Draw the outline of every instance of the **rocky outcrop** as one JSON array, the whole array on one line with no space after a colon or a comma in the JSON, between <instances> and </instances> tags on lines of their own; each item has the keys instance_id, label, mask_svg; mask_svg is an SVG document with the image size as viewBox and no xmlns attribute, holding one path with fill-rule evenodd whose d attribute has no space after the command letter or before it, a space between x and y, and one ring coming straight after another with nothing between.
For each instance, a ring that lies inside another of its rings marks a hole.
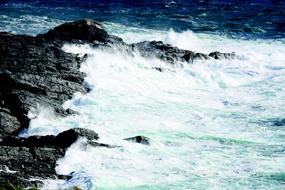
<instances>
[{"instance_id":1,"label":"rocky outcrop","mask_svg":"<svg viewBox=\"0 0 285 190\"><path fill-rule=\"evenodd\" d=\"M41 34L36 37L44 39L51 41L55 41L61 44L64 42L75 43L90 43L94 45L99 45L116 44L125 45L125 44L122 39L116 36L111 35L106 32L101 24L93 20L89 19L82 19L84 20L80 20L63 24L54 28L54 29L49 30L46 34Z\"/></svg>"},{"instance_id":2,"label":"rocky outcrop","mask_svg":"<svg viewBox=\"0 0 285 190\"><path fill-rule=\"evenodd\" d=\"M28 113L32 108L36 109L38 105L52 107L58 116L65 116L76 113L70 109L65 110L62 105L66 100L70 99L75 92L87 93L88 89L84 83L85 74L79 71L80 65L86 56L82 58L76 55L64 52L61 48L64 43L88 43L95 47L112 48L115 46L130 52L137 51L143 56L148 57L156 57L171 63L176 61L191 62L196 59L230 59L234 57L234 54L215 52L208 55L179 49L170 45L155 41L132 44L125 44L121 38L108 34L98 22L86 19L83 20L67 23L54 28L47 33L39 35L35 37L24 35L15 35L4 32L0 32L0 146L0 185L7 182L24 187L33 186L39 186L42 184L41 179L51 178L55 179L60 178L67 180L68 176L58 175L55 171L56 161L64 156L66 149L80 137L86 138L87 144L94 147L102 146L100 147L114 148L115 146L99 143L93 140L98 140L98 135L92 131L84 129L72 129L63 132L55 136L50 135L46 136L33 136L26 138L22 138L18 137L19 132L29 127L30 118L28 117ZM139 136L125 139L129 141L149 145L150 141L147 137ZM163 68L153 68L161 72Z\"/></svg>"},{"instance_id":3,"label":"rocky outcrop","mask_svg":"<svg viewBox=\"0 0 285 190\"><path fill-rule=\"evenodd\" d=\"M159 41L143 41L145 42L134 43L136 44L131 44L132 50L137 51L143 56L148 57L155 57L163 60L170 63L174 63L178 61L181 62L186 62L191 63L195 60L205 60L213 58L214 59L233 59L236 57L235 53L223 53L216 51L209 54L199 53L187 50L183 50L176 47L174 47L168 44L164 44L163 42Z\"/></svg>"},{"instance_id":4,"label":"rocky outcrop","mask_svg":"<svg viewBox=\"0 0 285 190\"><path fill-rule=\"evenodd\" d=\"M56 161L64 156L66 149L79 138L85 138L89 141L98 140L98 135L93 131L85 129L76 128L65 131L61 133L56 136L51 135L43 136L31 136L27 138L23 138L15 136L8 136L3 139L0 143L0 158L1 162L0 167L0 184L9 182L23 187L32 186L38 187L42 184L41 179L49 178L56 179L68 179L69 176L58 175L55 170L56 165ZM29 180L33 178L36 180Z\"/></svg>"},{"instance_id":5,"label":"rocky outcrop","mask_svg":"<svg viewBox=\"0 0 285 190\"><path fill-rule=\"evenodd\" d=\"M79 136L83 136L90 140L91 135L94 140L95 135L80 129L72 130L64 132L55 137L51 136L42 137L38 136L30 137L26 139L17 137L20 131L29 127L30 118L28 118L28 113L30 109L35 108L39 105L53 108L57 115L65 116L76 113L71 110L67 110L63 109L62 105L66 100L70 99L75 92L87 93L87 89L84 84L84 80L85 74L79 71L80 63L84 60L76 55L64 52L61 48L61 44L56 41L50 40L44 38L21 35L15 35L1 31L0 36L0 135L0 184L5 183L8 181L16 185L20 185L24 187L31 186L37 186L41 184L40 180L30 180L31 177L36 178L57 178L55 170L56 160L64 156L66 148L70 146Z\"/></svg>"},{"instance_id":6,"label":"rocky outcrop","mask_svg":"<svg viewBox=\"0 0 285 190\"><path fill-rule=\"evenodd\" d=\"M85 74L79 71L80 64L82 59L74 55L64 52L61 48L48 41L28 36L20 36L7 33L0 33L0 79L1 83L0 88L0 114L1 136L9 134L18 134L24 128L28 128L29 123L28 112L31 108L35 108L39 105L52 107L59 115L67 115L73 112L70 110L64 110L62 106L63 102L71 98L74 93L78 91L84 93L87 91L83 85Z\"/></svg>"}]
</instances>

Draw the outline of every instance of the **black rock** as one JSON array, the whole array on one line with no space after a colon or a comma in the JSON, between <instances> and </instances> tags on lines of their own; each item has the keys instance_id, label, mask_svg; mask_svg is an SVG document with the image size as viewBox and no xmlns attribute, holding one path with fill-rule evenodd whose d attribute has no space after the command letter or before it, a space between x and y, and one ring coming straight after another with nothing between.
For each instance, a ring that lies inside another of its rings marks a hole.
<instances>
[{"instance_id":1,"label":"black rock","mask_svg":"<svg viewBox=\"0 0 285 190\"><path fill-rule=\"evenodd\" d=\"M2 32L0 35L0 82L0 113L1 117L0 122L0 137L7 134L18 134L23 128L27 128L29 124L29 119L26 115L31 108L37 108L37 104L54 108L57 113L61 115L67 115L69 111L63 109L62 104L66 100L70 99L75 92L81 92L85 94L86 90L83 85L85 74L79 71L81 60L75 55L64 52L61 48L47 41L29 36L19 35L14 35Z\"/></svg>"},{"instance_id":2,"label":"black rock","mask_svg":"<svg viewBox=\"0 0 285 190\"><path fill-rule=\"evenodd\" d=\"M147 57L155 57L163 60L167 62L174 63L177 61L192 63L195 60L206 60L211 58L218 59L231 59L235 58L235 54L233 53L229 53L213 52L208 55L207 54L192 52L194 51L185 50L174 47L168 44L164 44L163 42L159 41L145 41L143 42L136 43L130 45L133 50L140 52L142 56Z\"/></svg>"},{"instance_id":3,"label":"black rock","mask_svg":"<svg viewBox=\"0 0 285 190\"><path fill-rule=\"evenodd\" d=\"M99 138L98 134L91 130L79 128L74 128L76 129L71 129L63 132L59 134L55 137L55 143L59 146L63 148L67 148L80 137L83 137L90 141L96 140L100 139Z\"/></svg>"},{"instance_id":4,"label":"black rock","mask_svg":"<svg viewBox=\"0 0 285 190\"><path fill-rule=\"evenodd\" d=\"M159 67L154 67L152 68L160 72L162 72L166 69Z\"/></svg>"},{"instance_id":5,"label":"black rock","mask_svg":"<svg viewBox=\"0 0 285 190\"><path fill-rule=\"evenodd\" d=\"M234 52L230 53L222 53L220 52L217 51L210 53L209 56L215 59L234 59L236 56Z\"/></svg>"},{"instance_id":6,"label":"black rock","mask_svg":"<svg viewBox=\"0 0 285 190\"><path fill-rule=\"evenodd\" d=\"M63 42L82 43L80 42L87 43L91 43L95 44L99 43L123 43L122 39L118 37L111 35L110 35L104 30L102 25L99 23L93 20L89 19L85 19L76 21L73 22L69 22L56 27L45 34L41 34L36 37L40 38L44 38L48 40L57 41L61 43Z\"/></svg>"},{"instance_id":7,"label":"black rock","mask_svg":"<svg viewBox=\"0 0 285 190\"><path fill-rule=\"evenodd\" d=\"M34 136L26 139L17 137L18 133L25 128L28 128L30 120L27 115L30 109L35 108L39 105L46 106L53 108L58 115L65 116L74 113L72 110L67 110L63 109L62 105L66 100L70 99L75 92L79 92L86 93L87 89L83 82L86 75L79 71L80 63L84 60L76 55L64 52L61 48L61 44L45 38L22 35L15 35L4 32L0 32L0 131L0 168L8 168L8 170L0 169L0 184L8 182L25 187L30 186L37 186L42 183L40 179L51 178L58 178L55 171L56 161L64 156L65 150L68 147L80 136L86 136L87 139L95 139L99 137L96 133L82 129L76 129L67 131L56 136ZM37 178L40 180L30 181L31 177ZM16 175L9 171L17 171Z\"/></svg>"},{"instance_id":8,"label":"black rock","mask_svg":"<svg viewBox=\"0 0 285 190\"><path fill-rule=\"evenodd\" d=\"M0 143L0 146L13 146L13 147L17 146L21 147L22 146L31 148L36 147L48 147L67 148L72 144L79 138L81 137L85 138L89 141L98 140L99 138L98 134L93 131L88 129L78 128L74 128L60 133L56 136L51 135L41 136L32 136L25 138L20 137L16 136L8 136L4 138L3 139Z\"/></svg>"},{"instance_id":9,"label":"black rock","mask_svg":"<svg viewBox=\"0 0 285 190\"><path fill-rule=\"evenodd\" d=\"M32 136L27 138L23 138L15 136L9 136L4 138L0 143L0 184L3 184L9 182L15 185L24 187L33 186L39 187L42 183L40 179L50 178L55 179L68 179L69 176L62 175L57 175L55 169L56 165L56 161L64 156L66 149L79 138L84 138L88 139L92 143L94 143L90 140L98 140L98 135L94 131L86 129L76 128L65 131L61 133L56 136L51 135L43 136ZM32 178L38 178L39 180L34 181L30 180Z\"/></svg>"},{"instance_id":10,"label":"black rock","mask_svg":"<svg viewBox=\"0 0 285 190\"><path fill-rule=\"evenodd\" d=\"M134 136L136 137L132 137L123 139L124 140L136 143L138 143L146 145L150 145L150 139L148 137L142 136Z\"/></svg>"}]
</instances>

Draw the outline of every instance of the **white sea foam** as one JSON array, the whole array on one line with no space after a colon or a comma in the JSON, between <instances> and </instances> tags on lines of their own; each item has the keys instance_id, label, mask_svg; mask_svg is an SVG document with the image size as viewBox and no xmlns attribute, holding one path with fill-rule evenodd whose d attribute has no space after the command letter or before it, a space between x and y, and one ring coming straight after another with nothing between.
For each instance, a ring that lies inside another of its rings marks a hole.
<instances>
[{"instance_id":1,"label":"white sea foam","mask_svg":"<svg viewBox=\"0 0 285 190\"><path fill-rule=\"evenodd\" d=\"M283 42L260 40L253 41L228 39L220 36L193 33L189 31L181 33L130 28L114 25L105 25L111 32L121 36L128 42L136 42L138 38L142 40L161 40L179 47L208 53L217 50L227 52L235 51L239 58L234 60L213 60L197 61L190 65L185 64L183 68L172 67L157 59L146 59L137 54L133 56L129 56L121 52L94 49L87 45L66 45L62 48L68 52L84 54L88 52L89 56L80 69L87 74L86 81L92 88L91 92L85 95L75 94L73 99L66 102L64 106L78 111L81 115L65 118L46 118L48 114L39 114L29 130L29 134L56 133L68 128L79 127L92 129L100 135L100 142L121 146L113 149L88 147L84 149L79 141L68 149L65 157L58 161L57 173L66 174L74 172L75 177L68 184L58 183L61 187L65 188L78 185L88 189L96 188L109 189L230 189L244 189L252 186L261 188L266 186L270 189L275 189L281 186L279 182L253 177L261 173L280 173L285 167L285 155L277 148L284 145L285 130L281 128L271 128L258 122L265 119L283 117L285 112L285 96L284 92L285 84L285 47ZM130 143L121 139L136 135L144 135L150 137L152 146ZM164 72L159 72L151 68L155 66L169 68ZM51 188L56 186L46 186Z\"/></svg>"}]
</instances>

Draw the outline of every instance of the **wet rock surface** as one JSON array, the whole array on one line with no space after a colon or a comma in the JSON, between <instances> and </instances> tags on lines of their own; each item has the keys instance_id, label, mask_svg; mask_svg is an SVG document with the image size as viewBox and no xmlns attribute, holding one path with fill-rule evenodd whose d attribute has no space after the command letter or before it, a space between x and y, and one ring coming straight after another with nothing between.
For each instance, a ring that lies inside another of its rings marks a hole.
<instances>
[{"instance_id":1,"label":"wet rock surface","mask_svg":"<svg viewBox=\"0 0 285 190\"><path fill-rule=\"evenodd\" d=\"M116 36L111 35L106 32L101 24L93 20L89 19L82 19L84 20L80 20L63 24L54 28L54 29L49 30L46 34L41 34L36 37L44 39L51 41L55 41L60 44L64 42L75 43L90 43L94 45L118 44L121 44L119 45L125 44L122 39Z\"/></svg>"},{"instance_id":2,"label":"wet rock surface","mask_svg":"<svg viewBox=\"0 0 285 190\"><path fill-rule=\"evenodd\" d=\"M234 58L234 54L228 53L213 52L208 55L179 49L163 43L154 41L150 42L144 42L133 44L125 44L121 38L108 34L103 28L101 24L91 20L86 19L78 21L72 22L61 25L49 31L48 33L39 35L35 37L24 35L16 35L5 32L0 32L0 150L0 185L9 182L22 187L41 187L43 179L68 179L69 176L59 175L55 172L56 161L64 156L67 148L79 138L86 138L88 144L94 147L101 147L114 148L116 146L95 142L99 137L95 132L84 129L72 129L63 132L55 136L50 135L44 136L32 136L25 139L17 136L24 129L29 127L30 119L27 114L31 109L35 109L39 106L49 107L53 109L58 116L65 116L76 113L70 109L65 110L62 105L66 100L70 99L75 92L87 93L89 90L84 83L85 74L79 71L80 65L86 56L82 58L77 55L64 52L61 48L64 43L88 43L96 47L100 46L109 48L115 46L130 51L138 51L142 56L159 58L170 63L177 61L182 61L191 62L196 59L229 59ZM149 139L143 135L124 139L128 141L150 145ZM162 73L162 68L154 68Z\"/></svg>"},{"instance_id":3,"label":"wet rock surface","mask_svg":"<svg viewBox=\"0 0 285 190\"><path fill-rule=\"evenodd\" d=\"M135 143L138 143L146 145L150 145L150 139L148 137L142 136L134 136L136 137L131 137L123 139L124 140Z\"/></svg>"},{"instance_id":4,"label":"wet rock surface","mask_svg":"<svg viewBox=\"0 0 285 190\"><path fill-rule=\"evenodd\" d=\"M37 109L37 105L41 105L51 107L60 115L67 115L73 112L70 110L64 110L62 106L63 102L71 98L74 93L78 91L83 93L87 92L83 84L85 74L79 71L81 59L75 55L64 52L61 48L48 41L28 36L19 36L6 33L0 33L0 79L1 83L0 88L0 113L1 117L0 122L2 132L0 136L7 134L18 134L24 128L28 128L29 123L28 112L31 108Z\"/></svg>"},{"instance_id":5,"label":"wet rock surface","mask_svg":"<svg viewBox=\"0 0 285 190\"><path fill-rule=\"evenodd\" d=\"M163 42L159 41L143 41L145 42L134 43L136 44L131 44L132 49L137 51L141 53L142 56L149 57L155 57L163 60L170 63L175 63L176 61L192 63L194 60L198 60L217 59L233 59L236 57L235 53L223 53L216 51L209 54L207 54L199 53L187 50L180 49L176 47L174 47L168 44L164 44Z\"/></svg>"},{"instance_id":6,"label":"wet rock surface","mask_svg":"<svg viewBox=\"0 0 285 190\"><path fill-rule=\"evenodd\" d=\"M16 136L8 136L3 139L0 143L0 158L1 162L0 167L0 184L8 181L11 183L25 187L30 186L38 186L42 185L41 179L51 178L52 179L68 179L68 176L61 175L57 175L55 169L56 165L56 161L64 156L66 149L80 138L85 138L92 142L92 140L96 140L100 137L93 131L86 129L76 128L65 131L61 133L56 136L51 135L43 136L31 136L27 138L24 138ZM33 178L36 180L29 180Z\"/></svg>"}]
</instances>

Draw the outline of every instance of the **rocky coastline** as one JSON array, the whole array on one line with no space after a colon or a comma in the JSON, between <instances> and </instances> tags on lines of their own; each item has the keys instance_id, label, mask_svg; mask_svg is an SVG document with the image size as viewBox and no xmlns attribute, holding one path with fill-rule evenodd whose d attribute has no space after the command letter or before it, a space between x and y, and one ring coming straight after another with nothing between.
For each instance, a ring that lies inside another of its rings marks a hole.
<instances>
[{"instance_id":1,"label":"rocky coastline","mask_svg":"<svg viewBox=\"0 0 285 190\"><path fill-rule=\"evenodd\" d=\"M0 151L0 187L8 183L23 187L35 187L40 188L43 184L42 179L60 179L67 180L72 176L58 175L55 170L57 159L64 157L65 153L69 146L80 138L86 138L90 146L103 146L108 148L116 146L107 145L96 142L99 138L98 134L90 130L77 128L64 131L56 136L51 135L43 136L32 136L25 138L18 136L21 131L28 129L30 120L28 114L31 109L35 109L40 105L51 107L57 115L64 117L73 114L77 114L75 111L63 108L62 104L73 96L72 95L76 92L86 93L90 90L84 82L85 73L80 72L80 65L89 55L81 56L65 52L61 48L64 43L87 43L95 47L112 48L115 46L126 50L131 53L135 51L140 53L143 57L156 57L172 64L178 61L191 63L195 60L200 59L233 59L237 56L233 53L213 52L209 54L194 52L177 48L159 41L147 41L134 44L127 44L119 37L108 34L103 28L101 24L93 20L84 19L77 21L63 24L51 30L45 34L41 34L37 36L17 35L5 32L0 32ZM150 145L148 137L139 137L125 139L148 145ZM163 71L160 67L155 70Z\"/></svg>"}]
</instances>

